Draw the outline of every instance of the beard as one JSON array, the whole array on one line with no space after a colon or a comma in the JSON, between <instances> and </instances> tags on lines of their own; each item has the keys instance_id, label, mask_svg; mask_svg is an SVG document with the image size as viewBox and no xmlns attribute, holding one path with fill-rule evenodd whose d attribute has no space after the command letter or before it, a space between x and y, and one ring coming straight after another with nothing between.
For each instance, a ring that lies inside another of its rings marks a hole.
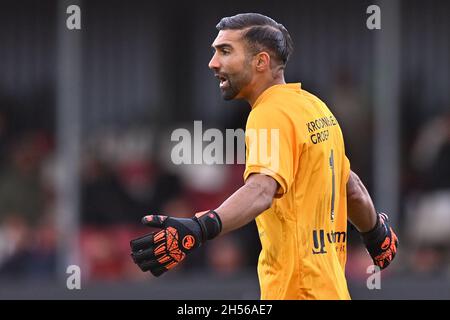
<instances>
[{"instance_id":1,"label":"beard","mask_svg":"<svg viewBox=\"0 0 450 320\"><path fill-rule=\"evenodd\" d=\"M237 95L241 92L242 89L250 83L252 77L250 67L248 66L238 73L230 75L224 74L227 80L225 86L221 88L222 96L224 100L230 100L235 99Z\"/></svg>"}]
</instances>

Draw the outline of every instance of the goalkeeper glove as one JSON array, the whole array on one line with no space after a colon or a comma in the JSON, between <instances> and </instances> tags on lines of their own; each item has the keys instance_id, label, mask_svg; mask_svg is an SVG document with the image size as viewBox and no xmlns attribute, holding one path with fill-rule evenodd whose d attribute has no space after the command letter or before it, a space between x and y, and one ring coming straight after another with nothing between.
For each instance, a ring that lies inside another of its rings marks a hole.
<instances>
[{"instance_id":1,"label":"goalkeeper glove","mask_svg":"<svg viewBox=\"0 0 450 320\"><path fill-rule=\"evenodd\" d=\"M206 241L212 239L218 235L222 229L222 224L219 216L215 211L211 210L198 217L188 218L176 218L160 215L149 215L142 218L142 223L148 226L153 227L162 228L162 230L152 233L130 241L132 259L140 268L144 272L149 271L155 276L159 276L177 265L190 253Z\"/></svg>"},{"instance_id":2,"label":"goalkeeper glove","mask_svg":"<svg viewBox=\"0 0 450 320\"><path fill-rule=\"evenodd\" d=\"M398 239L396 235L388 222L388 216L384 213L377 213L377 221L375 227L370 231L361 233L362 238L368 252L372 258L374 264L382 270L390 264L396 255L398 244Z\"/></svg>"}]
</instances>

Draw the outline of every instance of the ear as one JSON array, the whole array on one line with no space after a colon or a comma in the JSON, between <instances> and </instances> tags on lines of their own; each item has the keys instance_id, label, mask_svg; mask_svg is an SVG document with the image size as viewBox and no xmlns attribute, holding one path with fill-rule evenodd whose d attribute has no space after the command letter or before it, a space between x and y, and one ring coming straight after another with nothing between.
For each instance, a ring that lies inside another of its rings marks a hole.
<instances>
[{"instance_id":1,"label":"ear","mask_svg":"<svg viewBox=\"0 0 450 320\"><path fill-rule=\"evenodd\" d=\"M270 55L266 52L263 51L263 52L258 53L255 58L256 58L256 70L260 72L270 69Z\"/></svg>"}]
</instances>

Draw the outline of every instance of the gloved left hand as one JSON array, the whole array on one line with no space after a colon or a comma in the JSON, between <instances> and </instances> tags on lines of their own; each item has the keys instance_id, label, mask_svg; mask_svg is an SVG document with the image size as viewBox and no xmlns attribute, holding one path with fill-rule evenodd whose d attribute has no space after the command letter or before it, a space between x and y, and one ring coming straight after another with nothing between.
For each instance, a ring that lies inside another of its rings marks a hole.
<instances>
[{"instance_id":1,"label":"gloved left hand","mask_svg":"<svg viewBox=\"0 0 450 320\"><path fill-rule=\"evenodd\" d=\"M375 227L370 231L361 234L367 250L371 256L374 263L376 265L382 270L384 269L392 262L396 255L398 246L398 238L389 223L388 215L384 213L377 213L377 221Z\"/></svg>"}]
</instances>

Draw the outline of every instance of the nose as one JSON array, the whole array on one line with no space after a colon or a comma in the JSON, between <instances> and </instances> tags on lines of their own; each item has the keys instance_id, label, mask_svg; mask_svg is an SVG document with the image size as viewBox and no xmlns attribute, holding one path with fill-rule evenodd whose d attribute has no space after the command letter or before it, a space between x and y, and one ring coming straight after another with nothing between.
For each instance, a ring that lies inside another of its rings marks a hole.
<instances>
[{"instance_id":1,"label":"nose","mask_svg":"<svg viewBox=\"0 0 450 320\"><path fill-rule=\"evenodd\" d=\"M214 54L210 61L208 65L209 68L213 70L216 70L220 68L220 64L216 53L214 53Z\"/></svg>"}]
</instances>

